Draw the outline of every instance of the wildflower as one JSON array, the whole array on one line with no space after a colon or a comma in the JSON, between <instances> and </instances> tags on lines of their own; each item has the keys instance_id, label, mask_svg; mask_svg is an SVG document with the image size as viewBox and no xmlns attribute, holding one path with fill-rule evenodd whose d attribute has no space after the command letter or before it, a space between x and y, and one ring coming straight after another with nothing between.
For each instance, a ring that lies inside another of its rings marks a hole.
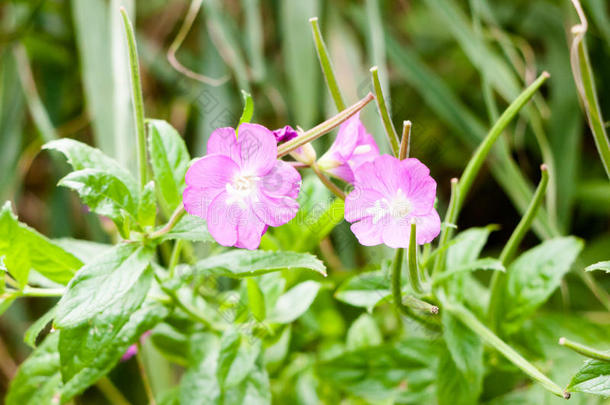
<instances>
[{"instance_id":1,"label":"wildflower","mask_svg":"<svg viewBox=\"0 0 610 405\"><path fill-rule=\"evenodd\" d=\"M343 123L340 127L336 138L329 150L318 160L317 164L321 169L338 178L350 183L354 182L354 170L363 163L374 160L379 154L379 150L371 134L369 134L359 118L359 113L356 114Z\"/></svg>"},{"instance_id":2,"label":"wildflower","mask_svg":"<svg viewBox=\"0 0 610 405\"><path fill-rule=\"evenodd\" d=\"M183 202L187 212L205 219L210 233L220 245L254 249L258 247L262 236L266 231L268 226L278 226L286 223L293 218L298 210L297 200L301 179L297 171L288 164L277 159L277 149L276 140L272 132L261 125L244 123L239 128L239 139L233 128L218 128L211 134L207 147L207 155L193 163L186 173L186 188L183 194Z\"/></svg>"},{"instance_id":3,"label":"wildflower","mask_svg":"<svg viewBox=\"0 0 610 405\"><path fill-rule=\"evenodd\" d=\"M408 247L411 223L416 222L416 243L423 244L431 242L440 232L440 219L434 207L436 183L429 173L429 169L416 158L401 160L388 155L381 155L372 162L366 162L359 166L355 172L354 190L347 196L345 203L345 219L352 223L351 229L361 244L371 246L383 243L393 248Z\"/></svg>"},{"instance_id":4,"label":"wildflower","mask_svg":"<svg viewBox=\"0 0 610 405\"><path fill-rule=\"evenodd\" d=\"M285 142L295 138L298 136L298 132L290 126L288 125L287 125L282 128L277 129L272 131L272 132L276 139L277 143Z\"/></svg>"},{"instance_id":5,"label":"wildflower","mask_svg":"<svg viewBox=\"0 0 610 405\"><path fill-rule=\"evenodd\" d=\"M137 344L131 344L125 352L121 358L121 362L127 361L138 353L138 348ZM146 338L151 335L152 331L150 330L145 332L139 337L140 344L143 344Z\"/></svg>"}]
</instances>

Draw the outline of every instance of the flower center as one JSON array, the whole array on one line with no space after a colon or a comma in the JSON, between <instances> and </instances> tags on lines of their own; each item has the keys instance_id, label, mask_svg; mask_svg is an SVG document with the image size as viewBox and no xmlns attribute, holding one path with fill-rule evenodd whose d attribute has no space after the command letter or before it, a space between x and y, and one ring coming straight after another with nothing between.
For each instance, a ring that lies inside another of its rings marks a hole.
<instances>
[{"instance_id":1,"label":"flower center","mask_svg":"<svg viewBox=\"0 0 610 405\"><path fill-rule=\"evenodd\" d=\"M252 194L256 188L256 184L260 179L259 177L240 173L233 178L231 183L226 183L226 190L229 195L227 202L229 204L236 202L243 206L245 204L244 200Z\"/></svg>"},{"instance_id":2,"label":"flower center","mask_svg":"<svg viewBox=\"0 0 610 405\"><path fill-rule=\"evenodd\" d=\"M412 210L412 205L410 200L406 196L400 188L396 195L390 200L383 198L376 201L373 206L367 209L367 213L371 215L374 224L378 223L389 214L394 219L401 219L407 217Z\"/></svg>"}]
</instances>

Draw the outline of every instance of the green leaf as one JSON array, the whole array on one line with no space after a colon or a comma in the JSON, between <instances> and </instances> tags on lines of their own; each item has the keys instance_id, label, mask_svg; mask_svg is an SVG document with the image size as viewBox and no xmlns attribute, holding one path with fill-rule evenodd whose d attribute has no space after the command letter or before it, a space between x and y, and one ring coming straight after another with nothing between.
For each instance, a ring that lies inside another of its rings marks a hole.
<instances>
[{"instance_id":1,"label":"green leaf","mask_svg":"<svg viewBox=\"0 0 610 405\"><path fill-rule=\"evenodd\" d=\"M24 341L29 347L36 348L36 341L38 337L44 328L52 321L56 314L57 306L54 306L42 316L35 321L26 331L24 337Z\"/></svg>"},{"instance_id":2,"label":"green leaf","mask_svg":"<svg viewBox=\"0 0 610 405\"><path fill-rule=\"evenodd\" d=\"M62 381L60 370L60 356L58 350L59 333L55 332L50 334L43 342L25 361L20 367L15 377L11 382L7 395L5 399L7 405L49 405L58 403Z\"/></svg>"},{"instance_id":3,"label":"green leaf","mask_svg":"<svg viewBox=\"0 0 610 405\"><path fill-rule=\"evenodd\" d=\"M526 318L530 316L534 311L546 301L559 285L563 276L567 273L583 247L583 242L574 237L562 237L549 240L527 251L517 258L508 268L503 303L504 319L507 324L507 331L516 330Z\"/></svg>"},{"instance_id":4,"label":"green leaf","mask_svg":"<svg viewBox=\"0 0 610 405\"><path fill-rule=\"evenodd\" d=\"M286 269L306 269L315 271L326 276L326 269L323 263L313 255L306 253L261 251L259 250L252 251L244 250L233 250L231 251L202 260L192 266L192 273L198 274L222 276L238 278L255 276L275 271Z\"/></svg>"},{"instance_id":5,"label":"green leaf","mask_svg":"<svg viewBox=\"0 0 610 405\"><path fill-rule=\"evenodd\" d=\"M290 341L291 341L292 328L290 324L287 324L284 328L278 338L264 349L264 362L267 369L272 373L280 367L282 363L286 358L289 352Z\"/></svg>"},{"instance_id":6,"label":"green leaf","mask_svg":"<svg viewBox=\"0 0 610 405\"><path fill-rule=\"evenodd\" d=\"M246 283L248 302L248 306L250 310L254 316L258 321L263 321L266 315L265 300L263 293L260 288L256 279L252 278L247 278Z\"/></svg>"},{"instance_id":7,"label":"green leaf","mask_svg":"<svg viewBox=\"0 0 610 405\"><path fill-rule=\"evenodd\" d=\"M452 362L460 374L464 385L468 387L468 398L471 402L478 397L482 390L482 384L484 372L483 357L483 345L481 340L478 335L469 328L464 325L448 311L442 311L442 316L443 334L451 359L445 362ZM439 374L446 378L448 373L441 364L439 368ZM439 399L439 403L446 403L444 402ZM439 391L439 398L442 396ZM439 383L439 388L443 385Z\"/></svg>"},{"instance_id":8,"label":"green leaf","mask_svg":"<svg viewBox=\"0 0 610 405\"><path fill-rule=\"evenodd\" d=\"M131 193L128 187L119 178L108 172L97 169L84 169L70 173L60 180L59 185L69 188L77 192L84 203L93 211L100 215L106 216L112 219L121 230L126 215L131 215L134 219L138 217L138 205L137 200Z\"/></svg>"},{"instance_id":9,"label":"green leaf","mask_svg":"<svg viewBox=\"0 0 610 405\"><path fill-rule=\"evenodd\" d=\"M566 389L568 391L572 391L581 392L598 395L605 397L610 397L610 362L598 360L587 360L581 368L573 377Z\"/></svg>"},{"instance_id":10,"label":"green leaf","mask_svg":"<svg viewBox=\"0 0 610 405\"><path fill-rule=\"evenodd\" d=\"M19 221L12 211L10 202L6 202L0 213L0 258L2 258L7 271L17 280L21 288L27 284L29 272L33 269L47 278L61 284L67 284L81 266L82 262L43 235Z\"/></svg>"},{"instance_id":11,"label":"green leaf","mask_svg":"<svg viewBox=\"0 0 610 405\"><path fill-rule=\"evenodd\" d=\"M99 256L81 269L70 283L66 292L59 302L55 322L56 327L61 328L73 327L87 322L108 309L114 310L117 306L125 307L129 303L129 308L137 308L144 297L135 297L134 286L139 285L139 279L148 280L149 286L152 275L152 270L147 271L153 252L149 249L132 244L122 244L117 246L103 256Z\"/></svg>"},{"instance_id":12,"label":"green leaf","mask_svg":"<svg viewBox=\"0 0 610 405\"><path fill-rule=\"evenodd\" d=\"M185 175L190 163L190 157L183 139L173 127L165 121L159 120L148 120L149 128L149 133L148 144L150 156L150 160L153 171L156 184L162 197L163 203L170 212L174 210L182 201L182 192L185 185Z\"/></svg>"},{"instance_id":13,"label":"green leaf","mask_svg":"<svg viewBox=\"0 0 610 405\"><path fill-rule=\"evenodd\" d=\"M97 256L107 253L114 246L109 244L94 242L90 241L70 238L59 238L52 241L73 255L84 263L88 263Z\"/></svg>"},{"instance_id":14,"label":"green leaf","mask_svg":"<svg viewBox=\"0 0 610 405\"><path fill-rule=\"evenodd\" d=\"M387 275L382 269L377 271L361 273L344 281L335 292L335 298L341 301L354 306L367 308L369 311L376 306L378 302L389 296L391 293L389 287L389 280Z\"/></svg>"},{"instance_id":15,"label":"green leaf","mask_svg":"<svg viewBox=\"0 0 610 405\"><path fill-rule=\"evenodd\" d=\"M475 384L458 368L451 355L447 351L441 356L438 368L436 384L437 394L437 399L439 404L445 404L468 405L478 403L478 397L481 391L481 383Z\"/></svg>"},{"instance_id":16,"label":"green leaf","mask_svg":"<svg viewBox=\"0 0 610 405\"><path fill-rule=\"evenodd\" d=\"M140 193L137 210L137 219L139 224L144 227L149 227L154 226L157 212L156 210L155 187L155 183L151 181L152 182L147 183Z\"/></svg>"},{"instance_id":17,"label":"green leaf","mask_svg":"<svg viewBox=\"0 0 610 405\"><path fill-rule=\"evenodd\" d=\"M205 220L199 217L190 215L184 215L171 231L162 236L159 240L162 241L179 239L180 240L187 240L197 242L214 242L214 240L209 233L207 229L207 225Z\"/></svg>"},{"instance_id":18,"label":"green leaf","mask_svg":"<svg viewBox=\"0 0 610 405\"><path fill-rule=\"evenodd\" d=\"M346 344L346 348L351 351L381 344L383 340L381 333L375 321L371 315L364 313L353 322L347 333Z\"/></svg>"},{"instance_id":19,"label":"green leaf","mask_svg":"<svg viewBox=\"0 0 610 405\"><path fill-rule=\"evenodd\" d=\"M500 260L493 258L482 258L466 264L456 267L450 268L444 272L437 275L434 279L434 284L452 277L456 275L474 271L479 270L488 270L505 272L506 270L504 266Z\"/></svg>"},{"instance_id":20,"label":"green leaf","mask_svg":"<svg viewBox=\"0 0 610 405\"><path fill-rule=\"evenodd\" d=\"M460 233L454 237L454 242L447 250L446 258L448 270L468 265L478 259L483 248L486 243L491 232L497 229L497 226L491 225L490 226L477 228L470 228Z\"/></svg>"},{"instance_id":21,"label":"green leaf","mask_svg":"<svg viewBox=\"0 0 610 405\"><path fill-rule=\"evenodd\" d=\"M166 308L157 302L146 302L136 309L142 302L149 288L153 273L149 271L131 288L131 296L121 304L114 305L96 316L89 322L72 328L60 330L59 348L61 361L61 372L64 383L62 390L62 401L67 401L87 388L109 372L121 358L130 345L134 344L140 337L144 333L167 316L168 312Z\"/></svg>"},{"instance_id":22,"label":"green leaf","mask_svg":"<svg viewBox=\"0 0 610 405\"><path fill-rule=\"evenodd\" d=\"M329 360L318 363L316 367L316 372L321 380L347 391L354 395L373 401L378 401L396 398L397 402L399 397L420 393L428 388L434 382L436 377L437 349L432 341L411 338L400 342L370 347L348 352Z\"/></svg>"},{"instance_id":23,"label":"green leaf","mask_svg":"<svg viewBox=\"0 0 610 405\"><path fill-rule=\"evenodd\" d=\"M607 272L605 273L610 273L610 261L601 261L586 267L584 271L594 271L599 270Z\"/></svg>"},{"instance_id":24,"label":"green leaf","mask_svg":"<svg viewBox=\"0 0 610 405\"><path fill-rule=\"evenodd\" d=\"M218 338L214 335L210 333L201 333L192 336L190 342L190 352L189 357L191 364L182 378L180 386L180 403L196 405L203 405L214 404L214 402L220 395L220 388L217 382L216 376L216 372L220 348L220 343Z\"/></svg>"},{"instance_id":25,"label":"green leaf","mask_svg":"<svg viewBox=\"0 0 610 405\"><path fill-rule=\"evenodd\" d=\"M216 372L218 384L225 389L230 387L239 385L255 367L255 363L260 353L261 347L259 340L249 341L247 336L243 336L237 330L231 329L223 334L220 343L220 350L218 360L218 367Z\"/></svg>"},{"instance_id":26,"label":"green leaf","mask_svg":"<svg viewBox=\"0 0 610 405\"><path fill-rule=\"evenodd\" d=\"M166 357L172 361L180 365L185 366L188 364L188 342L189 336L168 323L160 323L154 328L150 337L151 340L157 349Z\"/></svg>"},{"instance_id":27,"label":"green leaf","mask_svg":"<svg viewBox=\"0 0 610 405\"><path fill-rule=\"evenodd\" d=\"M68 163L72 166L73 170L78 171L86 169L94 169L105 172L119 179L128 189L133 196L137 196L138 185L133 176L115 160L108 156L98 149L94 148L83 143L72 139L64 138L63 139L51 141L44 145L42 149L59 151L66 156Z\"/></svg>"},{"instance_id":28,"label":"green leaf","mask_svg":"<svg viewBox=\"0 0 610 405\"><path fill-rule=\"evenodd\" d=\"M251 94L243 90L241 90L243 101L244 99L244 106L243 111L238 124L237 128L243 123L249 123L252 118L254 110L254 106ZM238 137L238 133L236 130L236 134Z\"/></svg>"},{"instance_id":29,"label":"green leaf","mask_svg":"<svg viewBox=\"0 0 610 405\"><path fill-rule=\"evenodd\" d=\"M276 303L275 307L268 316L267 320L272 323L288 323L292 322L301 316L311 305L321 287L320 283L311 280L300 283L280 296Z\"/></svg>"}]
</instances>

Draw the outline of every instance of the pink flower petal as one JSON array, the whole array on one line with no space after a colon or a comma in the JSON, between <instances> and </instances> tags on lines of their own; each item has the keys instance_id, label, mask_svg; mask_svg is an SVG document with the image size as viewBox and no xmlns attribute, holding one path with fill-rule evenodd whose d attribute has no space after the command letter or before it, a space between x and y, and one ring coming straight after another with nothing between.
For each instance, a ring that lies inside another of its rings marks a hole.
<instances>
[{"instance_id":1,"label":"pink flower petal","mask_svg":"<svg viewBox=\"0 0 610 405\"><path fill-rule=\"evenodd\" d=\"M253 250L257 248L260 244L261 238L267 228L265 224L261 221L258 218L251 210L244 210L237 227L237 241L235 245L237 247Z\"/></svg>"},{"instance_id":2,"label":"pink flower petal","mask_svg":"<svg viewBox=\"0 0 610 405\"><path fill-rule=\"evenodd\" d=\"M274 168L265 175L261 180L259 188L261 190L268 196L288 196L296 199L299 192L301 181L301 177L297 170L286 162L278 160Z\"/></svg>"},{"instance_id":3,"label":"pink flower petal","mask_svg":"<svg viewBox=\"0 0 610 405\"><path fill-rule=\"evenodd\" d=\"M391 220L384 224L382 234L383 243L392 248L406 248L409 246L410 238L410 228L411 224L409 220L405 218L398 220Z\"/></svg>"},{"instance_id":4,"label":"pink flower petal","mask_svg":"<svg viewBox=\"0 0 610 405\"><path fill-rule=\"evenodd\" d=\"M264 127L257 124L244 123L240 125L238 132L238 143L240 147L241 168L260 176L265 175L275 166L277 159L277 146L275 137L271 131Z\"/></svg>"},{"instance_id":5,"label":"pink flower petal","mask_svg":"<svg viewBox=\"0 0 610 405\"><path fill-rule=\"evenodd\" d=\"M236 203L228 203L227 198L229 197L227 192L222 192L210 203L206 219L208 230L214 239L220 244L224 246L234 246L237 241L237 226L242 215L243 208Z\"/></svg>"},{"instance_id":6,"label":"pink flower petal","mask_svg":"<svg viewBox=\"0 0 610 405\"><path fill-rule=\"evenodd\" d=\"M228 157L237 162L240 157L240 152L234 128L225 127L223 128L219 128L213 131L208 140L207 147L207 154L220 154Z\"/></svg>"},{"instance_id":7,"label":"pink flower petal","mask_svg":"<svg viewBox=\"0 0 610 405\"><path fill-rule=\"evenodd\" d=\"M367 217L360 221L352 224L350 228L354 234L357 238L360 244L367 246L371 246L378 245L382 243L382 227L378 226L379 225L373 223L373 219L371 217Z\"/></svg>"},{"instance_id":8,"label":"pink flower petal","mask_svg":"<svg viewBox=\"0 0 610 405\"><path fill-rule=\"evenodd\" d=\"M215 154L216 155L208 155L194 162L186 172L185 181L188 186L199 188L225 189L226 184L231 182L233 178L239 169L236 163L227 156Z\"/></svg>"},{"instance_id":9,"label":"pink flower petal","mask_svg":"<svg viewBox=\"0 0 610 405\"><path fill-rule=\"evenodd\" d=\"M436 210L432 208L432 211L428 215L416 217L417 232L417 236L416 240L417 244L423 244L432 242L440 233L441 223L440 218Z\"/></svg>"},{"instance_id":10,"label":"pink flower petal","mask_svg":"<svg viewBox=\"0 0 610 405\"><path fill-rule=\"evenodd\" d=\"M345 202L345 219L350 222L354 222L363 218L374 216L375 210L375 204L380 200L384 198L380 193L372 189L368 189L357 187L347 195Z\"/></svg>"}]
</instances>

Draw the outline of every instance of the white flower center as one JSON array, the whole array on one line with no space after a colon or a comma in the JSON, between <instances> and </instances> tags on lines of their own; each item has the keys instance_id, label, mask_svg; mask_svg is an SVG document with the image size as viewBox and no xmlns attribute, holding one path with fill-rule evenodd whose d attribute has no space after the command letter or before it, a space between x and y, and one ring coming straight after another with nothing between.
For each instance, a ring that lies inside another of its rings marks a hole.
<instances>
[{"instance_id":1,"label":"white flower center","mask_svg":"<svg viewBox=\"0 0 610 405\"><path fill-rule=\"evenodd\" d=\"M227 204L237 203L243 207L246 205L245 200L255 193L257 183L260 179L260 177L250 175L241 173L238 173L232 180L232 182L226 184L226 190L229 195L227 199Z\"/></svg>"},{"instance_id":2,"label":"white flower center","mask_svg":"<svg viewBox=\"0 0 610 405\"><path fill-rule=\"evenodd\" d=\"M403 191L399 189L394 197L389 200L386 197L375 201L374 205L366 210L366 213L372 216L373 223L376 224L388 215L397 220L408 216L412 209L411 201L407 198Z\"/></svg>"},{"instance_id":3,"label":"white flower center","mask_svg":"<svg viewBox=\"0 0 610 405\"><path fill-rule=\"evenodd\" d=\"M367 144L363 145L360 145L355 148L353 152L354 155L356 155L368 153L372 150L371 146Z\"/></svg>"}]
</instances>

